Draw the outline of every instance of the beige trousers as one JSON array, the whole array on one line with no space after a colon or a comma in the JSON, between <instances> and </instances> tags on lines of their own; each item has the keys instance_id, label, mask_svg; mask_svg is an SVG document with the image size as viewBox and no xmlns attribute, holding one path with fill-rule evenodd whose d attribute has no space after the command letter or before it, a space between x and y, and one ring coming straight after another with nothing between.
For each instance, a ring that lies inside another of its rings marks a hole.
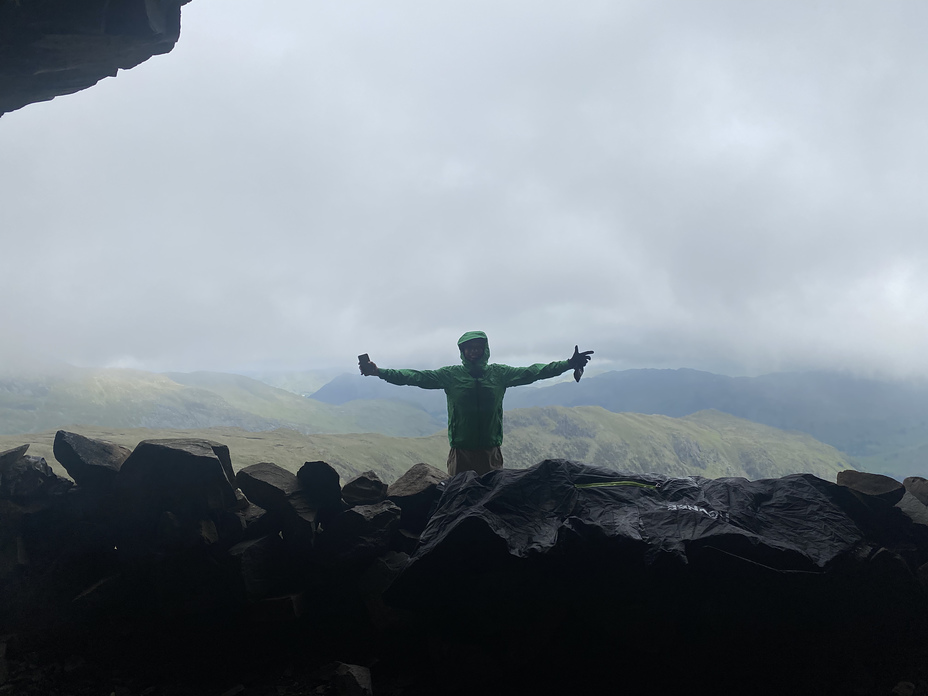
<instances>
[{"instance_id":1,"label":"beige trousers","mask_svg":"<svg viewBox=\"0 0 928 696\"><path fill-rule=\"evenodd\" d=\"M447 464L448 475L453 475L470 470L474 471L478 474L483 474L493 470L503 468L503 459L500 446L488 449L478 450L469 450L452 448L449 453Z\"/></svg>"}]
</instances>

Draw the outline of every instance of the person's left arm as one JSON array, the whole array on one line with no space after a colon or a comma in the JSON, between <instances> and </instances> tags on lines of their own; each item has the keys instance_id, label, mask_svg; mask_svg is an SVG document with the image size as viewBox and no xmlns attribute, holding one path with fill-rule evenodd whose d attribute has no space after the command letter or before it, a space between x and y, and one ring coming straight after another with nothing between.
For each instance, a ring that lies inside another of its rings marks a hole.
<instances>
[{"instance_id":1,"label":"person's left arm","mask_svg":"<svg viewBox=\"0 0 928 696\"><path fill-rule=\"evenodd\" d=\"M569 370L569 361L563 360L544 364L540 363L526 367L515 367L507 366L507 370L505 382L507 387L517 386L530 384L537 381L558 376Z\"/></svg>"},{"instance_id":2,"label":"person's left arm","mask_svg":"<svg viewBox=\"0 0 928 696\"><path fill-rule=\"evenodd\" d=\"M553 362L546 364L539 363L528 367L508 367L505 382L507 387L525 385L541 380L558 376L571 369L583 368L590 361L593 351L580 352L575 345L575 351L571 358L567 360Z\"/></svg>"}]
</instances>

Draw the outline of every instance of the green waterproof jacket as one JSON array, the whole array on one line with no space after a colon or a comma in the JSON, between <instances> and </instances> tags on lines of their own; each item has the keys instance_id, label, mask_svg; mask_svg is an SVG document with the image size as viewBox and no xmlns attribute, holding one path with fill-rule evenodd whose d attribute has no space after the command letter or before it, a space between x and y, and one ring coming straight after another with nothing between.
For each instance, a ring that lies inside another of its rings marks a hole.
<instances>
[{"instance_id":1,"label":"green waterproof jacket","mask_svg":"<svg viewBox=\"0 0 928 696\"><path fill-rule=\"evenodd\" d=\"M396 385L410 385L426 389L442 389L446 392L448 417L448 436L451 447L470 450L487 449L501 445L503 438L503 399L507 387L524 385L563 374L569 369L567 360L516 368L501 364L488 364L490 353L488 343L481 359L474 363L465 360L461 344L476 338L486 339L486 334L478 331L464 333L458 341L462 364L443 367L436 370L419 370L379 368L379 378Z\"/></svg>"}]
</instances>

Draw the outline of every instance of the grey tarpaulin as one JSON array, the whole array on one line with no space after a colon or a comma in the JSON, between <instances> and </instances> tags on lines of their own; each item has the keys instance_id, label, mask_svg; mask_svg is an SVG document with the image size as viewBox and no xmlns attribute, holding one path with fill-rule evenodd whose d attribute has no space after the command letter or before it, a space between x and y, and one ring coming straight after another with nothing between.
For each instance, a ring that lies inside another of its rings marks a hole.
<instances>
[{"instance_id":1,"label":"grey tarpaulin","mask_svg":"<svg viewBox=\"0 0 928 696\"><path fill-rule=\"evenodd\" d=\"M470 471L450 479L408 565L387 595L400 605L441 604L445 598L432 592L439 588L458 602L509 602L546 589L562 601L564 588L580 585L608 592L621 585L626 592L649 593L662 582L675 590L686 587L721 593L726 585L749 603L763 594L761 588L788 585L799 594L845 591L848 582L835 589L832 578L848 577L855 588L868 582L860 571L882 548L880 574L907 585L928 550L924 538L913 541L910 520L890 505L805 473L755 481L742 478L673 478L652 474L626 474L563 460L547 460L526 470L499 470L479 476ZM905 560L895 548L915 550ZM814 576L811 580L783 579L787 576Z\"/></svg>"},{"instance_id":2,"label":"grey tarpaulin","mask_svg":"<svg viewBox=\"0 0 928 696\"><path fill-rule=\"evenodd\" d=\"M547 460L527 470L501 470L478 476L468 472L450 479L409 563L383 595L386 602L416 619L434 654L450 656L444 664L450 682L475 683L472 693L487 693L486 684L501 685L500 693L580 693L579 685L623 684L631 692L651 692L723 682L758 693L823 693L852 668L874 669L924 636L928 611L925 591L912 571L928 560L926 534L890 504L806 474L766 480L682 478L621 473L562 460Z\"/></svg>"},{"instance_id":3,"label":"grey tarpaulin","mask_svg":"<svg viewBox=\"0 0 928 696\"><path fill-rule=\"evenodd\" d=\"M755 481L738 478L708 479L700 477L672 478L656 475L628 475L562 460L547 460L527 470L503 470L479 477L471 473L448 480L440 503L422 537L418 558L423 558L454 537L456 528L478 519L505 543L510 554L521 557L550 552L572 537L596 539L628 547L639 546L647 563L667 555L684 564L690 549L707 545L784 569L819 569L862 542L863 534L839 502L847 497L846 489L807 474Z\"/></svg>"}]
</instances>

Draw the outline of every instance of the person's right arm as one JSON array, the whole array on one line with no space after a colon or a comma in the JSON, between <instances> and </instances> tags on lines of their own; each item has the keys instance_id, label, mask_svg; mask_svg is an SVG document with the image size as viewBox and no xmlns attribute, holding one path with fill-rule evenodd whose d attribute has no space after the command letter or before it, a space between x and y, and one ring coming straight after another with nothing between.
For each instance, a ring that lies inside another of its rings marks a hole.
<instances>
[{"instance_id":1,"label":"person's right arm","mask_svg":"<svg viewBox=\"0 0 928 696\"><path fill-rule=\"evenodd\" d=\"M379 368L375 363L369 361L359 364L361 374L367 376L377 376L392 384L414 386L425 389L441 389L445 387L440 370L420 370Z\"/></svg>"},{"instance_id":2,"label":"person's right arm","mask_svg":"<svg viewBox=\"0 0 928 696\"><path fill-rule=\"evenodd\" d=\"M445 386L441 371L439 370L420 370L379 368L377 374L380 378L392 384L414 386L425 389L443 389Z\"/></svg>"}]
</instances>

